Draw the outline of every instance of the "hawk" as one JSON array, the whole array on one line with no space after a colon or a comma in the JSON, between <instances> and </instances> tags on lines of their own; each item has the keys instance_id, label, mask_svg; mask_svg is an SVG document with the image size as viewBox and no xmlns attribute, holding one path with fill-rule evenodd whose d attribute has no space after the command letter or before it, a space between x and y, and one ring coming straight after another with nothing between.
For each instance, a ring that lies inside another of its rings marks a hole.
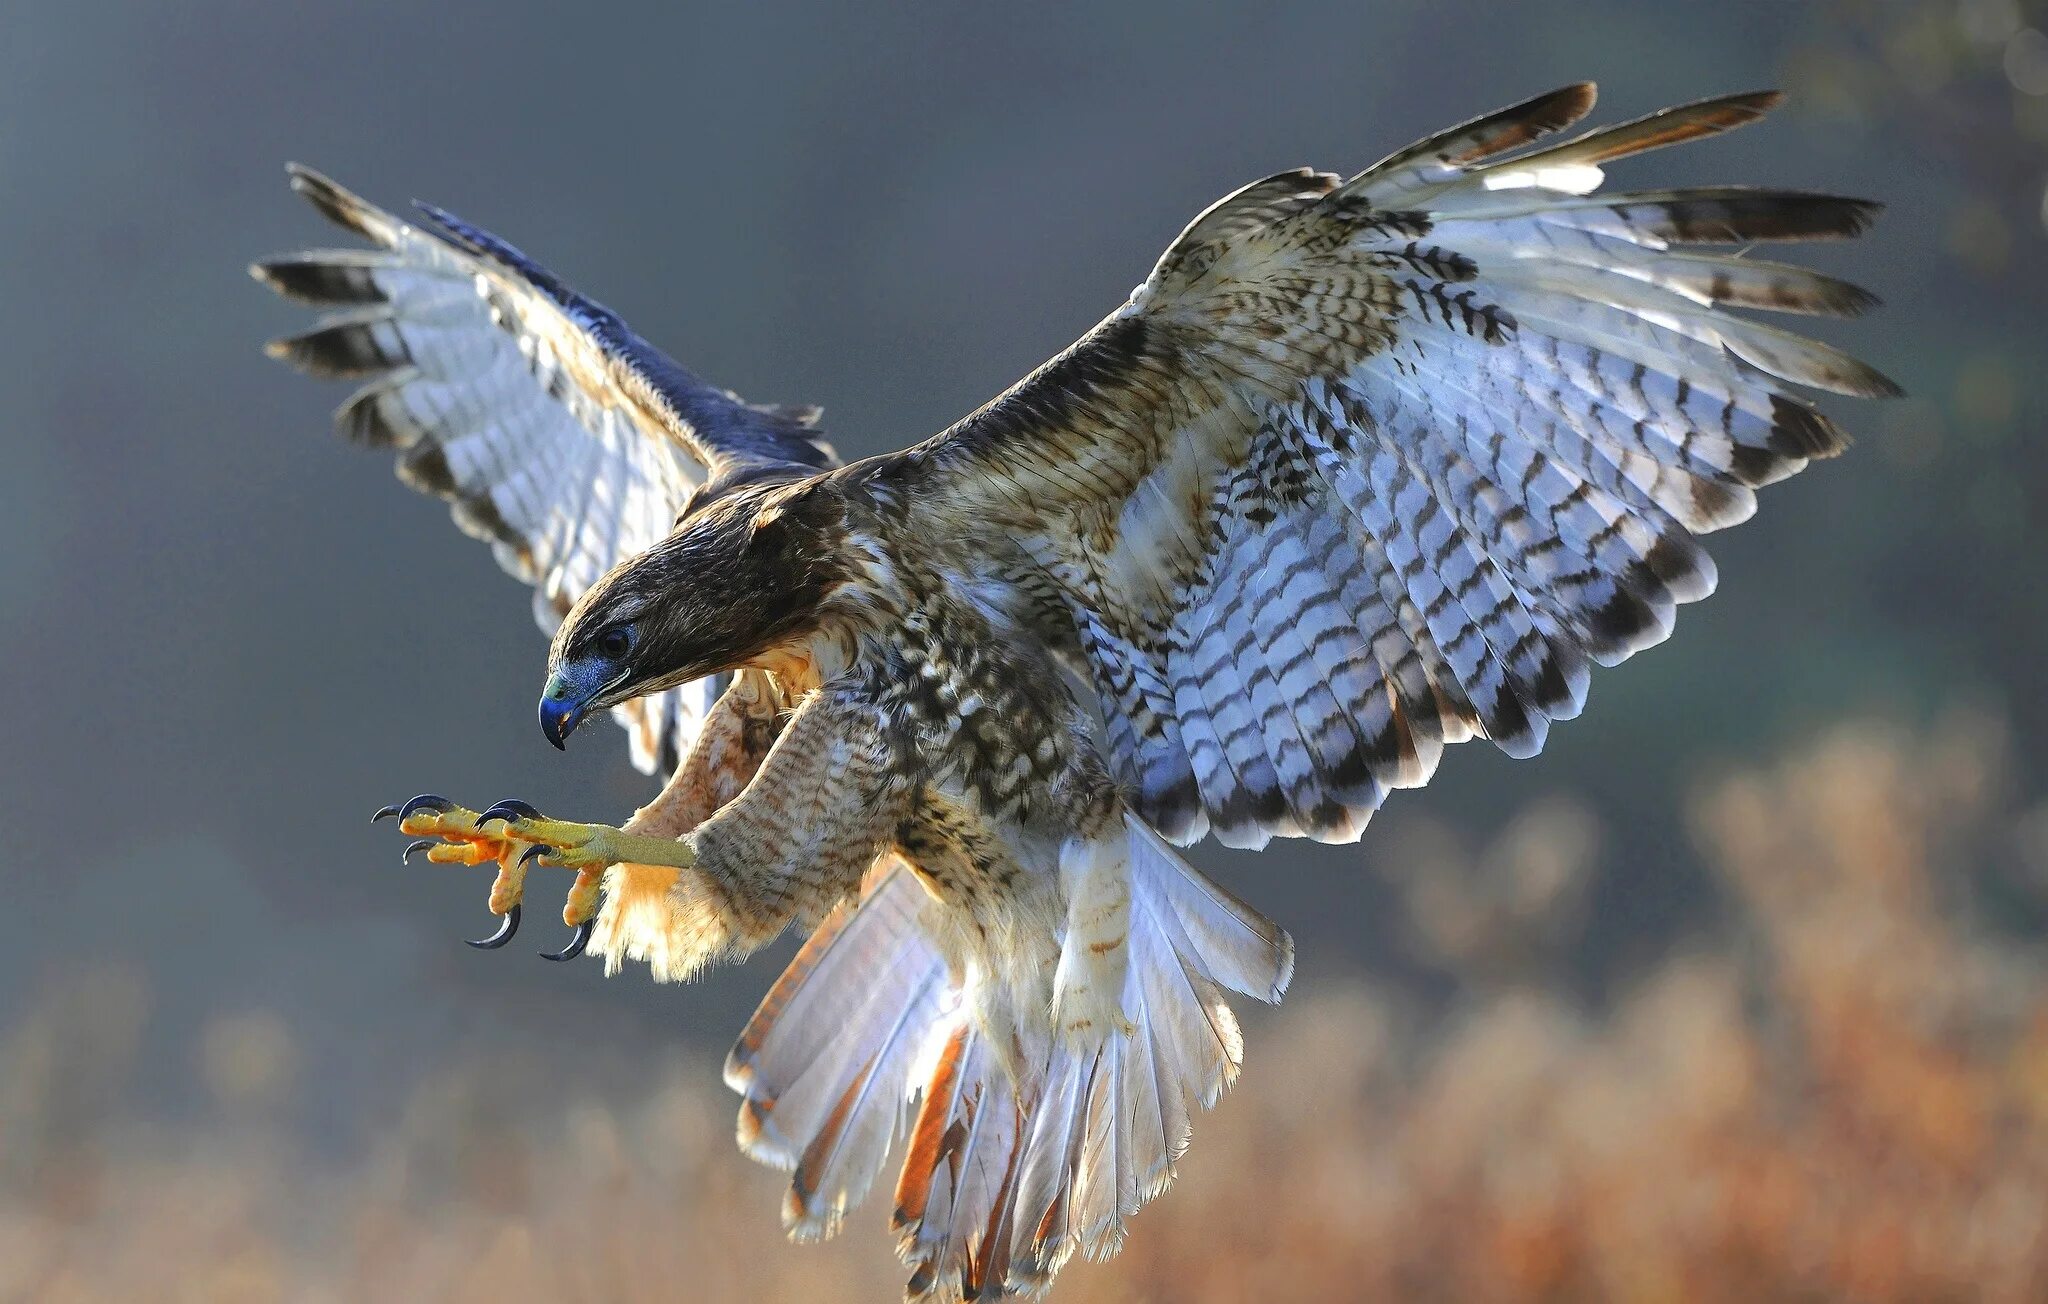
<instances>
[{"instance_id":1,"label":"hawk","mask_svg":"<svg viewBox=\"0 0 2048 1304\"><path fill-rule=\"evenodd\" d=\"M1352 842L1391 790L1426 783L1445 745L1476 736L1523 758L1584 704L1590 672L1658 642L1716 579L1699 537L1749 517L1759 488L1843 450L1846 436L1799 391L1892 396L1894 384L1843 353L1731 309L1853 316L1875 301L1844 281L1746 254L1749 244L1857 235L1878 206L1832 195L1734 186L1597 194L1607 162L1752 123L1780 100L1768 91L1707 100L1561 140L1595 101L1590 83L1562 88L1436 134L1348 178L1301 168L1252 182L1195 217L1124 303L1064 352L953 427L900 452L841 465L808 409L753 405L695 376L505 242L434 207L402 219L299 167L292 187L371 247L269 259L254 275L330 315L270 351L314 375L361 380L336 417L348 438L395 453L401 479L451 502L454 519L534 589L534 613L552 636L539 723L556 747L600 709L626 725L639 766L669 776L659 795L620 826L558 821L515 799L477 811L428 794L386 811L433 861L497 866L489 905L509 938L533 864L569 867L571 946L679 981L795 928L810 932L727 1060L744 1151L791 1174L782 1215L796 1239L830 1236L900 1152L889 1212L914 1299L983 1298L1042 1290L1072 1253L1114 1254L1134 1213L1171 1184L1195 1116L1234 1081L1244 1048L1227 996L1278 1001L1293 968L1289 934L1185 863L1174 849L1206 836L1249 849L1283 834Z\"/></svg>"}]
</instances>

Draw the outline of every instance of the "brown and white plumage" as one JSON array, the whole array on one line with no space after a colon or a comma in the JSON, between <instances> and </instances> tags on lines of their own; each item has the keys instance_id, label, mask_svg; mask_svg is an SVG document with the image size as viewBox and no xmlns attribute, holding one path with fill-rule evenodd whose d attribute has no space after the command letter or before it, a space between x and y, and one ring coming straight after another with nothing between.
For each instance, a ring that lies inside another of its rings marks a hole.
<instances>
[{"instance_id":1,"label":"brown and white plumage","mask_svg":"<svg viewBox=\"0 0 2048 1304\"><path fill-rule=\"evenodd\" d=\"M608 311L576 294L510 246L428 205L409 223L368 203L311 169L293 166L290 184L330 219L373 242L375 249L326 249L263 260L251 272L282 295L329 310L311 330L271 344L271 354L315 376L363 382L335 412L336 427L354 443L396 451L398 476L411 487L446 498L462 531L489 543L503 568L534 587L534 617L548 633L600 576L662 539L708 481L837 464L815 429L816 409L754 406L702 382L648 345ZM687 750L711 699L709 682L624 703L614 713L629 732L634 763L643 771L668 773Z\"/></svg>"},{"instance_id":2,"label":"brown and white plumage","mask_svg":"<svg viewBox=\"0 0 2048 1304\"><path fill-rule=\"evenodd\" d=\"M784 1216L794 1236L830 1235L901 1150L892 1217L917 1297L971 1298L1043 1287L1072 1252L1113 1253L1130 1215L1169 1184L1197 1113L1234 1079L1243 1049L1225 992L1277 1001L1292 970L1287 934L1181 862L1168 841L1258 846L1275 834L1354 840L1390 790L1427 782L1445 744L1477 736L1524 757L1583 706L1591 671L1660 641L1716 576L1698 537L1748 517L1758 488L1843 449L1846 438L1799 390L1885 396L1892 384L1845 354L1728 309L1852 315L1873 301L1844 282L1716 246L1858 234L1874 205L1796 191L1719 188L1596 195L1604 163L1753 122L1777 96L1732 95L1547 144L1591 109L1593 88L1575 85L1439 133L1350 178L1301 169L1255 182L1196 217L1129 300L1072 347L969 418L905 452L832 469L803 426L710 391L495 239L445 218L418 232L301 173L315 202L389 251L267 264L266 277L305 298L381 305L284 348L313 369L380 371L351 407L543 592L575 602L556 637L544 718L558 742L584 712L744 667L665 794L626 827L649 862L611 868L595 949L678 978L795 925L816 929L727 1062L747 1152L792 1173ZM713 465L712 487L692 493L691 464Z\"/></svg>"},{"instance_id":3,"label":"brown and white plumage","mask_svg":"<svg viewBox=\"0 0 2048 1304\"><path fill-rule=\"evenodd\" d=\"M1890 394L1884 378L1828 348L1720 310L1724 303L1838 313L1861 309L1868 297L1829 279L1690 245L1855 234L1876 210L1864 202L1781 191L1713 189L1585 198L1603 161L1753 121L1777 97L1752 94L1681 108L1553 146L1496 157L1578 120L1593 101L1583 85L1541 97L1418 143L1348 181L1304 170L1253 184L1195 220L1128 303L1062 356L960 426L898 458L882 476L921 498L962 498L1010 531L1060 587L1107 711L1120 769L1139 787L1139 808L1170 836L1256 846L1275 832L1352 839L1388 789L1426 782L1442 744L1480 733L1515 756L1538 751L1551 720L1572 717L1584 700L1587 661L1610 664L1670 633L1673 607L1711 592L1715 571L1694 536L1744 519L1755 489L1842 448L1843 436L1791 387Z\"/></svg>"}]
</instances>

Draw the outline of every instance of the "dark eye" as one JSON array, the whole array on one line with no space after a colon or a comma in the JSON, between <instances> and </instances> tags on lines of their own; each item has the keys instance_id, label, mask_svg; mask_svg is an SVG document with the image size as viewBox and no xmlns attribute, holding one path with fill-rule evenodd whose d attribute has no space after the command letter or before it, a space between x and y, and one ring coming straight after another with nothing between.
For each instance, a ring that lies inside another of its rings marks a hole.
<instances>
[{"instance_id":1,"label":"dark eye","mask_svg":"<svg viewBox=\"0 0 2048 1304\"><path fill-rule=\"evenodd\" d=\"M632 635L629 627L619 626L605 631L598 640L598 647L601 653L610 658L621 658L632 648Z\"/></svg>"}]
</instances>

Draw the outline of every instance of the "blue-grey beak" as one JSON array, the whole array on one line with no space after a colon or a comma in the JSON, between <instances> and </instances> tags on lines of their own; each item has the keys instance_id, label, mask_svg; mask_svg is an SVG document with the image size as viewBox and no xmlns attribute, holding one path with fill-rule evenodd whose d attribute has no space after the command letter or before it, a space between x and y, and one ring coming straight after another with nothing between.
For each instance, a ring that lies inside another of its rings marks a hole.
<instances>
[{"instance_id":1,"label":"blue-grey beak","mask_svg":"<svg viewBox=\"0 0 2048 1304\"><path fill-rule=\"evenodd\" d=\"M539 720L543 734L557 749L565 749L567 739L589 711L591 704L626 677L616 666L594 659L564 664L550 676L539 704Z\"/></svg>"}]
</instances>

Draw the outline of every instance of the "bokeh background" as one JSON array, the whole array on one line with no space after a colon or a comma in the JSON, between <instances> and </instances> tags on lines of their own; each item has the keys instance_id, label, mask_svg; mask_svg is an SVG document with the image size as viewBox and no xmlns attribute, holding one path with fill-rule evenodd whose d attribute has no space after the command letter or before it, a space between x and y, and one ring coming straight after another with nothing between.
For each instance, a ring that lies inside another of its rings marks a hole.
<instances>
[{"instance_id":1,"label":"bokeh background","mask_svg":"<svg viewBox=\"0 0 2048 1304\"><path fill-rule=\"evenodd\" d=\"M1793 103L1763 128L1618 167L1617 183L1757 181L1874 195L1891 210L1867 241L1798 252L1881 293L1881 313L1816 329L1900 378L1911 400L1832 408L1861 439L1849 455L1769 492L1757 522L1716 541L1724 591L1683 615L1673 643L1599 678L1588 711L1533 764L1457 748L1428 792L1398 796L1360 846L1197 856L1297 933L1302 964L1284 1009L1248 1012L1249 1066L1119 1260L1065 1273L1067 1300L1977 1298L2048 1297L2047 693L2048 469L2048 10L2034 0L1735 4L921 6L141 3L8 4L0 63L0 559L0 1299L890 1299L899 1283L878 1199L828 1247L781 1245L778 1177L736 1155L718 1060L787 948L684 989L535 960L551 911L504 953L459 946L488 925L476 871L400 866L372 807L430 786L475 803L514 793L575 817L619 819L650 791L602 727L557 756L531 724L543 653L520 590L425 501L327 433L329 393L262 360L259 343L304 321L243 275L250 258L329 239L282 182L286 159L309 161L386 204L425 196L511 237L694 367L758 400L821 402L841 450L860 455L922 438L1003 387L1112 307L1189 215L1242 181L1303 162L1350 170L1430 129L1571 79L1598 78L1605 120L1712 93L1779 84Z\"/></svg>"}]
</instances>

